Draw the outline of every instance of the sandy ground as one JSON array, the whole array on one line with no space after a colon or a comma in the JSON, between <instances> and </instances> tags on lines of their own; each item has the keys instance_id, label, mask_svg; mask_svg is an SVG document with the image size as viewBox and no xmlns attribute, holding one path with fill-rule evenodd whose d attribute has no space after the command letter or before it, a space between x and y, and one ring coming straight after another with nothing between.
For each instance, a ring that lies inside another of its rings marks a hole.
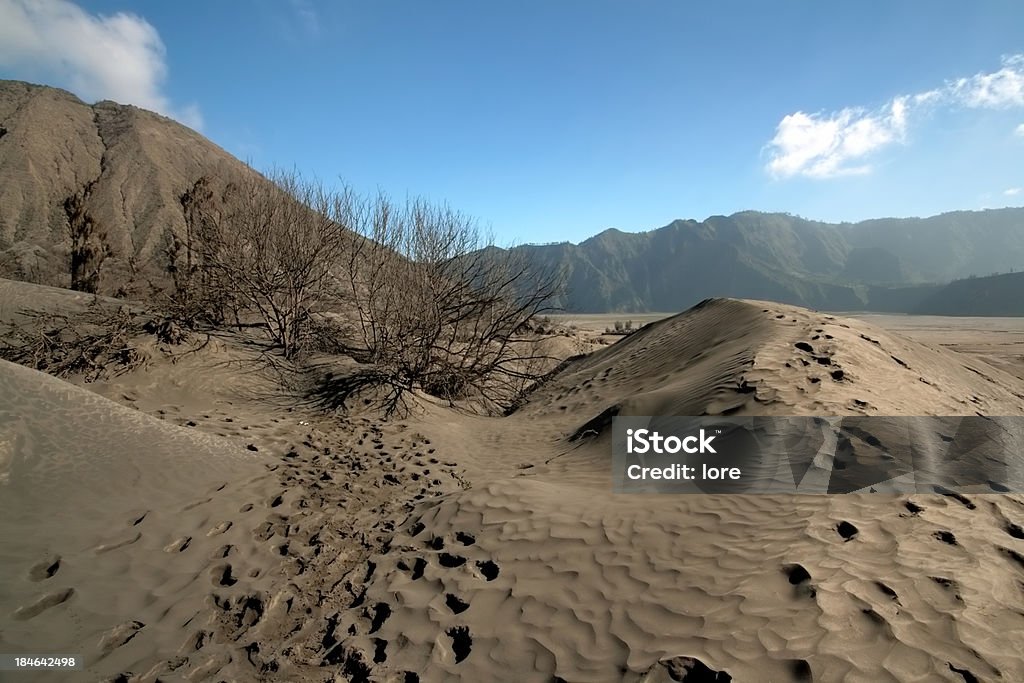
<instances>
[{"instance_id":1,"label":"sandy ground","mask_svg":"<svg viewBox=\"0 0 1024 683\"><path fill-rule=\"evenodd\" d=\"M388 421L373 415L329 416L297 398L249 349L223 338L173 364L153 361L146 370L80 387L5 363L0 371L0 652L69 652L85 656L86 671L6 675L10 680L573 681L1024 681L1024 496L612 496L607 414L873 415L1023 415L1024 387L1019 371L1020 328L983 321L943 332L942 323L852 319L769 303L720 300L659 322L570 364L506 419L466 415L424 399L410 417ZM563 344L570 356L586 340Z\"/></svg>"},{"instance_id":2,"label":"sandy ground","mask_svg":"<svg viewBox=\"0 0 1024 683\"><path fill-rule=\"evenodd\" d=\"M1008 318L883 315L857 315L853 317L924 343L978 356L990 363L1024 379L1024 318Z\"/></svg>"}]
</instances>

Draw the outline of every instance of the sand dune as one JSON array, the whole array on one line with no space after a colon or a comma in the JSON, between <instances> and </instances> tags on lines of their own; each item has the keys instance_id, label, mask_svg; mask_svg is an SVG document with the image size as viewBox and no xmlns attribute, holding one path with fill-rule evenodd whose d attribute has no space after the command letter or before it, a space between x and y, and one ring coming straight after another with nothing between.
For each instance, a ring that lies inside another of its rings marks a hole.
<instances>
[{"instance_id":1,"label":"sand dune","mask_svg":"<svg viewBox=\"0 0 1024 683\"><path fill-rule=\"evenodd\" d=\"M537 393L524 412L533 415L546 414L552 407L565 415L577 416L616 406L622 415L756 414L761 415L974 415L1018 415L1024 407L1024 390L1018 378L972 357L917 343L865 322L767 302L711 300L681 315L653 323L618 344L580 360Z\"/></svg>"},{"instance_id":2,"label":"sand dune","mask_svg":"<svg viewBox=\"0 0 1024 683\"><path fill-rule=\"evenodd\" d=\"M738 681L850 681L1021 680L1024 672L1019 633L1024 632L1023 505L1019 496L978 496L973 498L868 496L610 496L607 430L608 411L624 414L872 414L891 415L1022 414L1024 403L1019 380L967 356L924 346L857 321L761 302L715 301L654 325L571 366L534 394L523 410L479 438L493 462L534 449L534 462L517 476L496 479L481 462L473 472L474 488L422 506L396 536L388 553L375 558L356 635L347 642L368 669L417 672L422 680L672 680L670 670L689 657Z\"/></svg>"},{"instance_id":3,"label":"sand dune","mask_svg":"<svg viewBox=\"0 0 1024 683\"><path fill-rule=\"evenodd\" d=\"M24 322L22 311L45 311L56 314L69 314L82 312L96 299L112 305L122 305L123 301L107 297L100 297L90 294L30 283L0 278L0 321L7 323Z\"/></svg>"},{"instance_id":4,"label":"sand dune","mask_svg":"<svg viewBox=\"0 0 1024 683\"><path fill-rule=\"evenodd\" d=\"M0 651L27 653L42 651L84 655L88 672L136 670L171 642L183 643L189 634L201 637L203 620L192 620L204 610L205 592L195 584L207 585L229 572L258 570L232 549L245 546L247 530L234 522L241 506L270 496L271 460L208 435L183 430L37 372L3 362L0 366L0 561L5 575L0 587ZM67 675L54 672L39 679L67 680Z\"/></svg>"},{"instance_id":5,"label":"sand dune","mask_svg":"<svg viewBox=\"0 0 1024 683\"><path fill-rule=\"evenodd\" d=\"M243 373L230 380L231 344L91 387L135 410L23 368L0 365L1 551L0 651L62 650L84 654L90 666L80 680L450 681L1024 681L1024 497L1017 495L611 496L609 429L611 415L1024 415L1024 386L1018 377L972 356L913 341L867 323L769 303L714 299L568 364L507 418L472 417L426 401L409 419L385 422L371 415L339 417L246 395ZM79 680L65 675L39 675L39 680Z\"/></svg>"}]
</instances>

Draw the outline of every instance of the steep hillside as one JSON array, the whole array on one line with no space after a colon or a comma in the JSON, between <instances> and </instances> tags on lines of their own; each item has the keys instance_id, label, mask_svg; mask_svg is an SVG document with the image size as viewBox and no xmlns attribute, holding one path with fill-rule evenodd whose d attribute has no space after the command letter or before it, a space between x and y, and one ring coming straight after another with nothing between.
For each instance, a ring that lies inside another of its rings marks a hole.
<instances>
[{"instance_id":1,"label":"steep hillside","mask_svg":"<svg viewBox=\"0 0 1024 683\"><path fill-rule=\"evenodd\" d=\"M246 166L204 137L172 120L138 108L105 101L90 106L64 90L13 81L0 81L0 264L0 274L43 283L68 286L67 252L69 246L63 200L93 184L84 205L106 233L106 241L114 255L107 272L122 276L107 278L108 282L123 281L132 269L140 271L156 266L167 230L183 225L178 196L202 174L223 175L245 172Z\"/></svg>"},{"instance_id":2,"label":"steep hillside","mask_svg":"<svg viewBox=\"0 0 1024 683\"><path fill-rule=\"evenodd\" d=\"M996 272L1005 272L1024 267L1024 208L978 211L956 211L928 218L882 219L869 220L849 226L846 236L851 246L858 248L881 249L897 257L913 278L922 281L943 282Z\"/></svg>"},{"instance_id":3,"label":"steep hillside","mask_svg":"<svg viewBox=\"0 0 1024 683\"><path fill-rule=\"evenodd\" d=\"M928 284L897 287L886 287L874 286L866 288L864 309L875 312L952 316L1024 316L1024 273L1017 272L959 279L947 284Z\"/></svg>"},{"instance_id":4,"label":"steep hillside","mask_svg":"<svg viewBox=\"0 0 1024 683\"><path fill-rule=\"evenodd\" d=\"M995 275L989 277L969 278L955 281L925 297L913 312L922 314L937 315L1010 316L1024 316L1024 272Z\"/></svg>"}]
</instances>

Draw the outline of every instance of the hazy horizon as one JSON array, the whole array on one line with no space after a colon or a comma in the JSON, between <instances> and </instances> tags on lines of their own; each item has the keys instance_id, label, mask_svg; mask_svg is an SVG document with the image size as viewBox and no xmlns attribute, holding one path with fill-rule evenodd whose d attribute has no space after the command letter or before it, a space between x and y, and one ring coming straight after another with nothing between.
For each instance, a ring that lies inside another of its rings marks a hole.
<instances>
[{"instance_id":1,"label":"hazy horizon","mask_svg":"<svg viewBox=\"0 0 1024 683\"><path fill-rule=\"evenodd\" d=\"M88 102L109 99L158 111L199 130L222 148L259 168L293 167L325 179L342 178L360 190L419 195L450 204L490 225L501 241L525 243L578 242L611 227L629 233L650 231L671 222L751 210L787 213L832 223L1013 206L1024 193L1024 45L1015 29L1024 19L1024 6L1000 2L972 8L947 1L930 5L927 18L909 3L866 12L862 7L824 7L803 3L771 8L745 2L710 6L658 3L642 11L608 2L479 7L460 2L433 7L401 2L365 7L306 1L256 3L247 13L202 4L138 6L106 0L89 2L0 0L0 76L66 88Z\"/></svg>"},{"instance_id":2,"label":"hazy horizon","mask_svg":"<svg viewBox=\"0 0 1024 683\"><path fill-rule=\"evenodd\" d=\"M569 243L577 244L608 231L616 231L629 234L642 234L656 231L669 226L673 223L679 221L694 221L698 223L703 223L713 218L723 217L727 218L744 213L760 213L770 215L786 215L810 222L830 224L840 226L852 226L862 222L878 220L904 220L927 219L947 214L968 211L998 211L1024 208L1023 204L1019 205L993 206L980 209L952 209L935 214L895 216L871 216L860 219L848 221L830 221L810 216L806 216L787 211L767 211L752 208L742 209L725 214L710 214L702 218L690 217L677 217L657 226L649 228L625 229L615 226L607 226L599 228L587 236L574 240L563 239L557 240L543 240L516 243L524 245L539 245Z\"/></svg>"}]
</instances>

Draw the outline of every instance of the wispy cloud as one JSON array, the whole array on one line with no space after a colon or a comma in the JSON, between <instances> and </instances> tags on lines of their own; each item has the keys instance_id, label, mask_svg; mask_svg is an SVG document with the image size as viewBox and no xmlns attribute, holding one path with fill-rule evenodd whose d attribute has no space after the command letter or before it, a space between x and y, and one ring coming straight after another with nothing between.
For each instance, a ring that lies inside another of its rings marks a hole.
<instances>
[{"instance_id":1,"label":"wispy cloud","mask_svg":"<svg viewBox=\"0 0 1024 683\"><path fill-rule=\"evenodd\" d=\"M1024 192L1024 188L1017 187L1009 188L1003 191L1003 195L1008 196L1016 196Z\"/></svg>"},{"instance_id":2,"label":"wispy cloud","mask_svg":"<svg viewBox=\"0 0 1024 683\"><path fill-rule=\"evenodd\" d=\"M777 126L775 135L766 147L769 157L765 170L775 178L799 177L825 178L868 173L873 169L867 159L882 149L906 141L908 119L922 109L942 107L948 108L1001 109L1024 106L1024 54L1003 58L1000 70L989 73L981 73L947 82L942 87L920 93L897 96L875 111L852 106L833 113L807 113L800 111L785 116ZM1014 131L1024 137L1024 123Z\"/></svg>"},{"instance_id":3,"label":"wispy cloud","mask_svg":"<svg viewBox=\"0 0 1024 683\"><path fill-rule=\"evenodd\" d=\"M320 20L315 8L310 4L309 0L291 0L290 4L297 20L305 32L312 36L319 36L320 28Z\"/></svg>"},{"instance_id":4,"label":"wispy cloud","mask_svg":"<svg viewBox=\"0 0 1024 683\"><path fill-rule=\"evenodd\" d=\"M1014 131L1015 136L1019 137L1024 138L1024 123L1017 125Z\"/></svg>"},{"instance_id":5,"label":"wispy cloud","mask_svg":"<svg viewBox=\"0 0 1024 683\"><path fill-rule=\"evenodd\" d=\"M122 12L107 16L90 14L69 0L0 0L0 65L16 73L26 73L32 78L45 77L72 90L86 100L110 99L159 112L194 128L202 127L201 114L197 105L174 106L164 92L163 85L167 75L166 50L157 30L143 18L135 14Z\"/></svg>"},{"instance_id":6,"label":"wispy cloud","mask_svg":"<svg viewBox=\"0 0 1024 683\"><path fill-rule=\"evenodd\" d=\"M962 78L947 84L945 90L947 99L952 103L974 108L1003 108L1024 106L1024 53L1004 58L1001 69L993 73L979 74L966 78Z\"/></svg>"}]
</instances>

